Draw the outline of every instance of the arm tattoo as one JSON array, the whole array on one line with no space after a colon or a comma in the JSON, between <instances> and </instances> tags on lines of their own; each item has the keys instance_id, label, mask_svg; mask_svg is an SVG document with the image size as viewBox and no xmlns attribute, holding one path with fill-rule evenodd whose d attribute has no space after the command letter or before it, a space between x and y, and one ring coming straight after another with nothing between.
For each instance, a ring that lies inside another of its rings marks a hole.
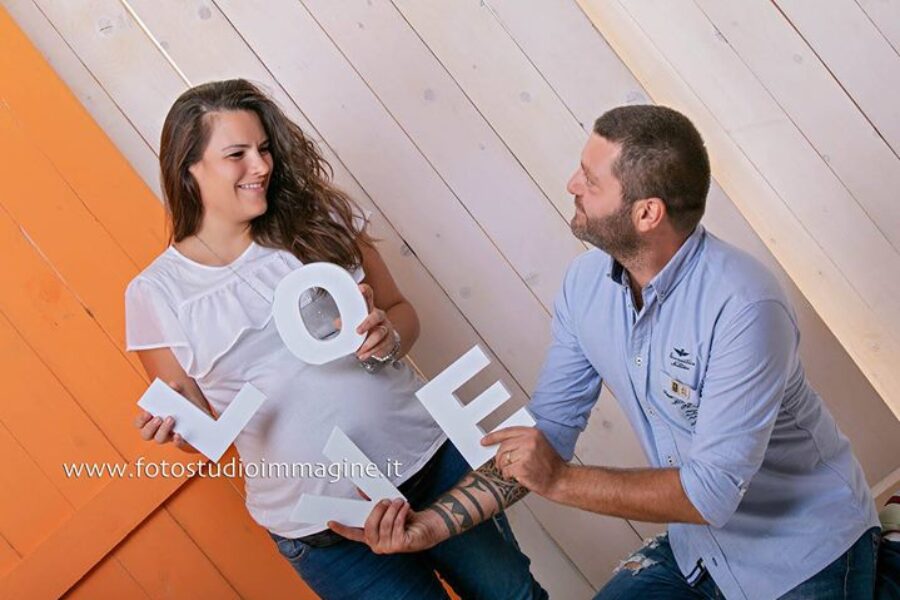
<instances>
[{"instance_id":1,"label":"arm tattoo","mask_svg":"<svg viewBox=\"0 0 900 600\"><path fill-rule=\"evenodd\" d=\"M476 524L464 505L459 499L449 492L447 492L439 498L430 506L426 509L436 513L441 517L447 527L450 536L454 536L467 530ZM455 519L458 515L459 519Z\"/></svg>"},{"instance_id":2,"label":"arm tattoo","mask_svg":"<svg viewBox=\"0 0 900 600\"><path fill-rule=\"evenodd\" d=\"M496 497L501 510L502 510L524 497L528 493L528 489L521 485L513 479L505 479L497 466L494 460L492 460L471 475L485 485L492 494Z\"/></svg>"},{"instance_id":3,"label":"arm tattoo","mask_svg":"<svg viewBox=\"0 0 900 600\"><path fill-rule=\"evenodd\" d=\"M459 534L484 521L503 510L526 495L529 491L512 479L505 479L492 459L490 462L468 476L456 487L442 495L427 509L439 515L447 527L450 536ZM493 497L496 503L496 509L486 509L473 492L478 492L482 499L486 493ZM477 515L472 514L456 493L457 491L472 504Z\"/></svg>"}]
</instances>

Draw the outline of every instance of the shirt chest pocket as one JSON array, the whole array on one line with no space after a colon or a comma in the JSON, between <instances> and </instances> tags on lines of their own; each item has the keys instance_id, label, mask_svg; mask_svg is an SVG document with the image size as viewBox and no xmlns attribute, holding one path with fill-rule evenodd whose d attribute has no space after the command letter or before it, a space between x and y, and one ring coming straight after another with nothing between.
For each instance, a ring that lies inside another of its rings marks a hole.
<instances>
[{"instance_id":1,"label":"shirt chest pocket","mask_svg":"<svg viewBox=\"0 0 900 600\"><path fill-rule=\"evenodd\" d=\"M661 406L665 407L667 413L678 423L691 430L695 428L700 402L700 393L702 385L702 371L699 353L694 345L676 343L668 345L655 373L653 390Z\"/></svg>"}]
</instances>

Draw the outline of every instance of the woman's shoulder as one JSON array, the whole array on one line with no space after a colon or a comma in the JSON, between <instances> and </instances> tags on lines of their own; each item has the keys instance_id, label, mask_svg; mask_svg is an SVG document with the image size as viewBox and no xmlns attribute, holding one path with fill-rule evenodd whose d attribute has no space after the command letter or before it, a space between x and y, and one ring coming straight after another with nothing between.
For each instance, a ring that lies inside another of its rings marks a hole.
<instances>
[{"instance_id":1,"label":"woman's shoulder","mask_svg":"<svg viewBox=\"0 0 900 600\"><path fill-rule=\"evenodd\" d=\"M137 294L143 294L155 292L162 292L171 297L176 290L180 287L179 282L184 280L184 274L178 272L178 265L172 253L172 248L168 247L130 281L126 289L126 296Z\"/></svg>"}]
</instances>

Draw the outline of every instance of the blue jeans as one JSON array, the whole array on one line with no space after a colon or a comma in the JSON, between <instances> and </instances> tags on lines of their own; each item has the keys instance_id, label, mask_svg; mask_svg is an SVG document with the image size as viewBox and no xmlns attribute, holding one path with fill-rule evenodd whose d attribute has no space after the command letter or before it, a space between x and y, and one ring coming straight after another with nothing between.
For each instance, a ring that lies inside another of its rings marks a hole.
<instances>
[{"instance_id":1,"label":"blue jeans","mask_svg":"<svg viewBox=\"0 0 900 600\"><path fill-rule=\"evenodd\" d=\"M625 567L618 569L613 577L596 596L594 600L612 600L638 598L644 600L719 599L725 597L707 572L691 587L679 570L666 535L661 535L624 561L637 568L631 569ZM875 569L881 530L877 528L872 528L862 535L848 551L825 568L781 597L786 600L872 599L875 585Z\"/></svg>"},{"instance_id":2,"label":"blue jeans","mask_svg":"<svg viewBox=\"0 0 900 600\"><path fill-rule=\"evenodd\" d=\"M876 600L900 600L900 541L891 541L887 539L882 539L879 553L875 596Z\"/></svg>"},{"instance_id":3,"label":"blue jeans","mask_svg":"<svg viewBox=\"0 0 900 600\"><path fill-rule=\"evenodd\" d=\"M376 555L364 544L348 541L325 547L312 547L299 540L286 538L270 533L280 551L312 590L324 600L353 599L380 600L414 600L447 599L448 595L434 572L439 573L462 599L545 599L548 595L534 579L529 570L530 561L520 550L505 516L501 514L426 551L413 554ZM432 459L429 471L410 488L404 491L413 509L420 510L451 488L471 469L453 445L447 441Z\"/></svg>"}]
</instances>

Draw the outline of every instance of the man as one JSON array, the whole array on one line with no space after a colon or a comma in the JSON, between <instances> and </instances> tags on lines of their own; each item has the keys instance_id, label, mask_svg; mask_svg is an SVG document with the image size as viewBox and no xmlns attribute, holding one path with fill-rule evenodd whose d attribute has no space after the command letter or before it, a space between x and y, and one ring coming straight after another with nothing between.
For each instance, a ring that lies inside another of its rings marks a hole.
<instances>
[{"instance_id":1,"label":"man","mask_svg":"<svg viewBox=\"0 0 900 600\"><path fill-rule=\"evenodd\" d=\"M661 106L626 106L607 111L597 121L567 188L576 201L572 233L597 247L574 260L555 304L552 343L530 405L538 428L511 428L488 435L482 443L500 444L495 458L422 512L414 513L400 501L379 504L361 531L332 524L343 535L369 544L377 552L410 551L428 547L492 516L531 491L561 503L607 515L669 524L667 535L656 538L626 560L597 598L683 598L872 597L878 519L860 466L824 404L807 383L798 354L799 333L793 311L774 277L754 259L714 237L700 225L710 181L709 161L701 137L687 117ZM638 435L652 467L627 470L569 465L577 436L584 428L603 381L609 386Z\"/></svg>"}]
</instances>

